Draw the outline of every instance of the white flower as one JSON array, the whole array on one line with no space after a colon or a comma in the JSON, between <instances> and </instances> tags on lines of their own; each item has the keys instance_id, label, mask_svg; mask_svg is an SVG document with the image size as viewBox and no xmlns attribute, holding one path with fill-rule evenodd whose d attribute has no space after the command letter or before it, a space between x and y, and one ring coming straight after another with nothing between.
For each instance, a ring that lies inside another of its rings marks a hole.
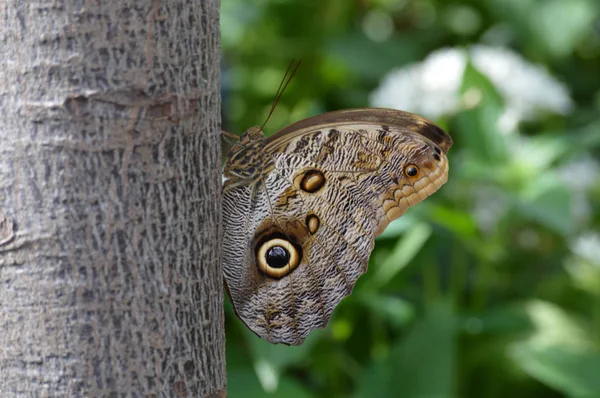
<instances>
[{"instance_id":1,"label":"white flower","mask_svg":"<svg viewBox=\"0 0 600 398\"><path fill-rule=\"evenodd\" d=\"M600 177L600 166L599 162L590 156L584 156L586 157L579 158L559 168L558 172L561 179L564 183L569 185L573 189L577 191L585 191L595 185Z\"/></svg>"},{"instance_id":2,"label":"white flower","mask_svg":"<svg viewBox=\"0 0 600 398\"><path fill-rule=\"evenodd\" d=\"M470 51L474 66L490 80L507 101L507 109L516 114L518 120L530 120L536 117L538 111L548 111L566 115L571 110L572 104L567 88L561 83L554 79L543 67L529 63L518 54L505 48L494 48L476 45Z\"/></svg>"},{"instance_id":3,"label":"white flower","mask_svg":"<svg viewBox=\"0 0 600 398\"><path fill-rule=\"evenodd\" d=\"M373 106L395 108L418 113L435 119L442 115L457 111L459 102L458 91L460 87L466 59L462 51L453 49L442 49L431 54L424 62L407 66L403 68L394 70L384 77L380 86L371 96L370 101Z\"/></svg>"},{"instance_id":4,"label":"white flower","mask_svg":"<svg viewBox=\"0 0 600 398\"><path fill-rule=\"evenodd\" d=\"M447 114L451 114L460 110L462 105L459 96L463 76L469 55L475 68L487 77L495 86L506 102L505 112L500 121L501 125L507 130L514 128L520 121L533 119L541 112L568 113L572 106L572 101L565 86L554 78L540 66L531 64L516 53L508 49L476 45L466 50L455 48L446 48L433 52L422 62L394 70L383 79L380 87L373 92L370 99L373 106L395 108L414 112L434 119Z\"/></svg>"},{"instance_id":5,"label":"white flower","mask_svg":"<svg viewBox=\"0 0 600 398\"><path fill-rule=\"evenodd\" d=\"M600 164L596 160L588 156L573 161L558 168L558 176L560 180L571 188L572 205L571 203L572 214L575 219L582 222L586 222L593 214L593 207L587 194L588 190L595 186L600 178ZM600 259L600 254L597 258Z\"/></svg>"}]
</instances>

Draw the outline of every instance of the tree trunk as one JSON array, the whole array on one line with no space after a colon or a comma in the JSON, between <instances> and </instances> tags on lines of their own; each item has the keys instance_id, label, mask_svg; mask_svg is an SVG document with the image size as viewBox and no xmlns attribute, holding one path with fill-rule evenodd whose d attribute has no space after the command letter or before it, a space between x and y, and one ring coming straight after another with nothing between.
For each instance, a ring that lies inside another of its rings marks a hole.
<instances>
[{"instance_id":1,"label":"tree trunk","mask_svg":"<svg viewBox=\"0 0 600 398\"><path fill-rule=\"evenodd\" d=\"M220 260L220 100L218 0L106 1L47 0L39 1L6 0L0 4L0 397L28 396L225 396L224 336Z\"/></svg>"}]
</instances>

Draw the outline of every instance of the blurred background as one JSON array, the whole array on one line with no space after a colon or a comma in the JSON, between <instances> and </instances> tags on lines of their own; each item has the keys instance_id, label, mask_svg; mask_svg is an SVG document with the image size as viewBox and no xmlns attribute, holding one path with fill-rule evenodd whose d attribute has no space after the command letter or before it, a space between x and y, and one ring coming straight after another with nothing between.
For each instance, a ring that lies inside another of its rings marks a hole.
<instances>
[{"instance_id":1,"label":"blurred background","mask_svg":"<svg viewBox=\"0 0 600 398\"><path fill-rule=\"evenodd\" d=\"M287 66L294 57L303 62L265 129L267 136L297 120L327 111L355 107L388 107L411 111L431 119L451 133L456 145L450 150L450 180L441 190L388 227L376 243L367 274L360 278L352 295L339 304L327 328L312 333L302 347L273 346L256 337L235 317L227 300L227 364L229 397L564 397L585 398L600 397L600 0L222 0L223 106L224 129L238 133L264 121Z\"/></svg>"}]
</instances>

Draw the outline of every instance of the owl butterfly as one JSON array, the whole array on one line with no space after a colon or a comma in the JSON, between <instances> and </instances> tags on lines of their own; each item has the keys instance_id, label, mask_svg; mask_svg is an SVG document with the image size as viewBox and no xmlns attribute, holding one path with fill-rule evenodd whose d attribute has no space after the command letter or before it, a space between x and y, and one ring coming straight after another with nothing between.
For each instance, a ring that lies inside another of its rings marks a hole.
<instances>
[{"instance_id":1,"label":"owl butterfly","mask_svg":"<svg viewBox=\"0 0 600 398\"><path fill-rule=\"evenodd\" d=\"M365 108L336 111L309 118L290 125L266 139L260 127L253 127L244 132L229 152L224 171L223 206L224 235L223 248L223 263L225 284L237 315L253 332L272 343L300 345L312 329L325 327L338 303L351 292L359 276L366 272L375 237L382 233L388 224L441 187L447 181L448 167L447 152L453 143L451 137L436 125L414 114L390 109Z\"/></svg>"}]
</instances>

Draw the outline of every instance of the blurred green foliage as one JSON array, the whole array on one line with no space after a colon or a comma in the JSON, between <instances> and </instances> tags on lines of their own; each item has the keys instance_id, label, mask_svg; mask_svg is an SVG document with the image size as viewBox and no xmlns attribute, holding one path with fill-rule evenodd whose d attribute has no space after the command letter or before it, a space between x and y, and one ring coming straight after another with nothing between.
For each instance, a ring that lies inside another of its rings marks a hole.
<instances>
[{"instance_id":1,"label":"blurred green foliage","mask_svg":"<svg viewBox=\"0 0 600 398\"><path fill-rule=\"evenodd\" d=\"M292 58L304 61L265 129L268 135L294 121L330 110L369 106L369 97L389 71L424 60L430 52L446 47L465 48L477 43L510 48L530 63L542 66L568 89L574 106L564 114L546 112L519 123L508 133L498 127L507 103L496 86L470 62L465 69L460 84L461 101L476 91L478 101L434 120L451 133L456 143L450 151L450 180L441 190L388 227L376 244L367 273L359 279L353 294L340 304L327 328L313 332L301 347L273 346L257 338L238 321L227 302L227 361L229 397L562 397L585 398L600 397L600 4L597 0L329 0L222 0L223 102L224 129L239 132L264 121L284 71Z\"/></svg>"}]
</instances>

